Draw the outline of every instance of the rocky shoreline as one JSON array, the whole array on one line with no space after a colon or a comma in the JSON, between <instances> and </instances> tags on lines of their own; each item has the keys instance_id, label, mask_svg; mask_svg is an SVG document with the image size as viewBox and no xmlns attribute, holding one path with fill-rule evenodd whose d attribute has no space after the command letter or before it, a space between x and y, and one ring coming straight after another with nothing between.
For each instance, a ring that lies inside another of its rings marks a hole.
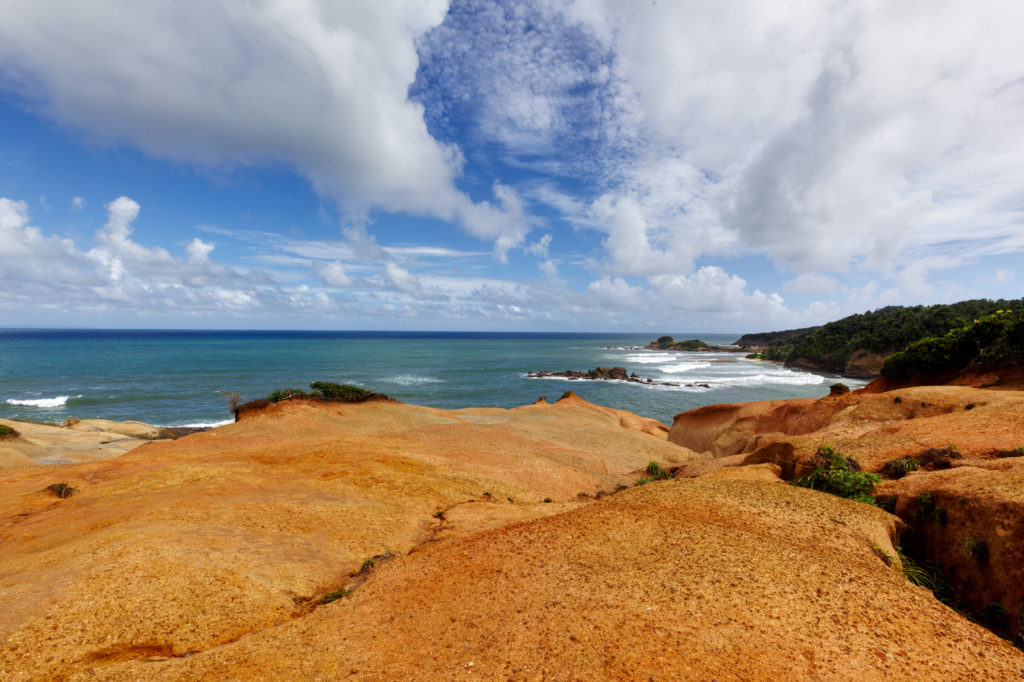
<instances>
[{"instance_id":1,"label":"rocky shoreline","mask_svg":"<svg viewBox=\"0 0 1024 682\"><path fill-rule=\"evenodd\" d=\"M54 465L103 460L119 457L147 442L174 439L198 429L167 429L136 421L116 421L97 419L79 419L69 418L62 424L6 419L0 419L0 424L13 432L0 440L0 469L37 464Z\"/></svg>"}]
</instances>

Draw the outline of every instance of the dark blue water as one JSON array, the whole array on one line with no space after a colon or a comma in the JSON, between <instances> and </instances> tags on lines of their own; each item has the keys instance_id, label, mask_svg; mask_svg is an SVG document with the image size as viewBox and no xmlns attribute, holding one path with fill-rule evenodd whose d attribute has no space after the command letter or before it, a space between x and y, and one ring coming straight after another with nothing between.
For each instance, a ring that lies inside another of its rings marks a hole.
<instances>
[{"instance_id":1,"label":"dark blue water","mask_svg":"<svg viewBox=\"0 0 1024 682\"><path fill-rule=\"evenodd\" d=\"M407 402L446 408L523 405L544 396L553 401L569 388L590 401L652 417L669 424L676 413L711 403L782 398L824 396L834 378L745 360L738 354L683 353L636 350L651 341L651 335L607 334L375 332L0 330L0 417L60 422L69 417L140 420L164 426L220 423L231 418L224 393L235 392L251 400L283 387L306 387L310 381L325 380L361 385ZM648 386L617 382L580 382L525 378L527 372L537 370L589 369L598 366L622 366L645 377L682 384L678 387ZM732 343L736 335L676 334L678 338L699 337L711 344ZM706 382L711 388L686 385Z\"/></svg>"}]
</instances>

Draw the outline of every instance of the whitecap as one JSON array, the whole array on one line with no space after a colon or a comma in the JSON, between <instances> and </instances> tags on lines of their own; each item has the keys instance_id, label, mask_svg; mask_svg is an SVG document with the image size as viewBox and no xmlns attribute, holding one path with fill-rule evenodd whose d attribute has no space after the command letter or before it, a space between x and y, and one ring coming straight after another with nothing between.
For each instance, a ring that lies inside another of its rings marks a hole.
<instances>
[{"instance_id":1,"label":"whitecap","mask_svg":"<svg viewBox=\"0 0 1024 682\"><path fill-rule=\"evenodd\" d=\"M419 385L437 383L444 383L444 380L429 376L416 375L410 374L403 374L381 379L385 382L408 386L411 385Z\"/></svg>"},{"instance_id":2,"label":"whitecap","mask_svg":"<svg viewBox=\"0 0 1024 682\"><path fill-rule=\"evenodd\" d=\"M666 364L658 368L662 372L667 373L688 372L697 369L707 368L711 366L711 363L705 362L679 362L681 363L670 364Z\"/></svg>"},{"instance_id":3,"label":"whitecap","mask_svg":"<svg viewBox=\"0 0 1024 682\"><path fill-rule=\"evenodd\" d=\"M83 397L82 395L72 396L65 395L52 398L30 399L7 399L6 403L12 405L33 407L42 408L52 408L61 407L65 405L69 399L74 399Z\"/></svg>"},{"instance_id":4,"label":"whitecap","mask_svg":"<svg viewBox=\"0 0 1024 682\"><path fill-rule=\"evenodd\" d=\"M614 358L620 361L643 364L659 364L668 363L679 360L679 355L660 352L650 352L648 353L633 353L622 356L605 356L610 358Z\"/></svg>"},{"instance_id":5,"label":"whitecap","mask_svg":"<svg viewBox=\"0 0 1024 682\"><path fill-rule=\"evenodd\" d=\"M181 424L177 424L164 427L165 428L192 428L201 429L214 428L234 423L234 418L221 421L213 422L200 422Z\"/></svg>"},{"instance_id":6,"label":"whitecap","mask_svg":"<svg viewBox=\"0 0 1024 682\"><path fill-rule=\"evenodd\" d=\"M734 377L726 377L709 380L716 383L734 386L755 386L769 384L796 385L813 385L825 383L825 377L808 373L788 373L756 374Z\"/></svg>"}]
</instances>

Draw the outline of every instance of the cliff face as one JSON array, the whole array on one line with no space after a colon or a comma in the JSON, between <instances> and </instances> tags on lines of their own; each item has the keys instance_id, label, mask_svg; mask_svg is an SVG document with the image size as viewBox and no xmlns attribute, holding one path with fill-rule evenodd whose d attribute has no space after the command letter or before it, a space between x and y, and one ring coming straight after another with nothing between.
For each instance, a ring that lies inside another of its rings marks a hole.
<instances>
[{"instance_id":1,"label":"cliff face","mask_svg":"<svg viewBox=\"0 0 1024 682\"><path fill-rule=\"evenodd\" d=\"M666 440L664 426L629 413L603 408L573 397L519 408L446 411L388 402L343 405L287 401L248 414L238 423L171 442L151 443L109 462L0 471L0 675L1 679L471 679L648 679L1014 679L1024 674L1024 654L910 585L883 557L894 554L899 519L877 508L782 484L775 463L720 469L702 479L653 482L598 499L576 495L634 482L650 459L670 468L714 461ZM814 411L798 400L781 424L835 423L840 397ZM67 500L48 496L42 489L61 479L80 490ZM331 592L340 599L318 606Z\"/></svg>"}]
</instances>

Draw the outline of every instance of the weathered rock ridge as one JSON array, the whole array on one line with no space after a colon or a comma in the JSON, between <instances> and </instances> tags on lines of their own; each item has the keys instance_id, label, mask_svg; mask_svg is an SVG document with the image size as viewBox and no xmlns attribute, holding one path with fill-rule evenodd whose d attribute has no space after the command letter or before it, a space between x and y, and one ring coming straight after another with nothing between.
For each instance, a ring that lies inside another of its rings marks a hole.
<instances>
[{"instance_id":1,"label":"weathered rock ridge","mask_svg":"<svg viewBox=\"0 0 1024 682\"><path fill-rule=\"evenodd\" d=\"M16 430L18 437L0 440L0 469L41 464L58 464L102 460L119 457L150 440L173 438L176 434L141 422L118 422L106 420L69 420L63 427L51 424L0 419L0 423Z\"/></svg>"}]
</instances>

